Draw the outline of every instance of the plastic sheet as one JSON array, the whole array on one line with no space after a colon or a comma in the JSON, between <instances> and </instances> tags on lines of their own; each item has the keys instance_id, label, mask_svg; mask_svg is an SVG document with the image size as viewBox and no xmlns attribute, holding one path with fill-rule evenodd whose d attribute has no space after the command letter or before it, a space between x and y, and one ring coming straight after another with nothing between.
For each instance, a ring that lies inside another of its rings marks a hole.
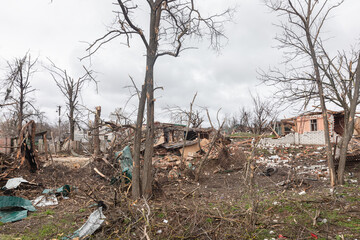
<instances>
[{"instance_id":1,"label":"plastic sheet","mask_svg":"<svg viewBox=\"0 0 360 240\"><path fill-rule=\"evenodd\" d=\"M3 190L14 189L18 187L21 183L27 183L29 182L21 177L17 177L19 178L12 178L7 181L6 185L2 188Z\"/></svg>"}]
</instances>

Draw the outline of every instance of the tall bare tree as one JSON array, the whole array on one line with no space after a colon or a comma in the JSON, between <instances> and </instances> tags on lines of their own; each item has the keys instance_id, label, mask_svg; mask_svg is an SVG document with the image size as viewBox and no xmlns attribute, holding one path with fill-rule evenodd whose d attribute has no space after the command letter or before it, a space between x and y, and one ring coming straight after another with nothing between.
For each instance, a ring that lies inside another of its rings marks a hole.
<instances>
[{"instance_id":1,"label":"tall bare tree","mask_svg":"<svg viewBox=\"0 0 360 240\"><path fill-rule=\"evenodd\" d=\"M352 57L348 57L343 53L339 53L338 56L332 57L326 49L322 40L323 28L331 12L342 4L344 0L333 1L329 0L310 0L306 1L284 0L279 1L271 0L265 0L266 4L273 10L286 18L280 25L284 33L276 38L280 43L280 48L284 49L287 63L286 74L277 69L273 69L268 73L263 73L262 78L266 83L280 86L279 92L283 99L293 102L296 101L301 101L304 107L308 106L310 101L314 101L321 106L324 126L329 126L328 112L326 103L330 101L341 107L344 111L344 133L343 138L340 144L341 148L341 155L337 178L336 175L329 128L325 127L324 132L331 185L334 186L337 182L341 184L345 181L343 175L345 166L347 146L353 133L354 125L354 118L359 96L359 78L351 66L356 62L357 54L352 54Z\"/></svg>"},{"instance_id":2,"label":"tall bare tree","mask_svg":"<svg viewBox=\"0 0 360 240\"><path fill-rule=\"evenodd\" d=\"M257 94L256 96L252 95L251 96L253 103L253 109L251 125L252 125L253 133L257 134L261 134L267 126L277 118L278 112L276 109L276 105L272 102L268 100L261 99L261 97ZM244 113L243 120L244 122L248 121L247 116L245 111Z\"/></svg>"},{"instance_id":3,"label":"tall bare tree","mask_svg":"<svg viewBox=\"0 0 360 240\"><path fill-rule=\"evenodd\" d=\"M14 117L13 119L16 123L17 129L17 135L19 134L23 126L23 122L27 119L40 114L33 104L35 100L31 98L31 94L36 90L31 86L31 80L33 76L36 71L35 66L37 62L37 59L33 60L30 54L26 53L24 57L20 58L16 58L13 62L8 62L8 73L7 77L3 81L3 85L6 90L4 94L4 103L8 102L8 109L12 112Z\"/></svg>"},{"instance_id":4,"label":"tall bare tree","mask_svg":"<svg viewBox=\"0 0 360 240\"><path fill-rule=\"evenodd\" d=\"M85 73L76 79L68 75L67 71L62 69L58 67L50 60L51 65L48 67L46 67L51 75L57 86L66 100L67 111L68 111L67 115L69 122L70 141L74 141L75 124L77 119L79 115L79 99L82 89L86 83L93 82L97 85L97 81L92 77L92 71L90 71L83 66Z\"/></svg>"},{"instance_id":5,"label":"tall bare tree","mask_svg":"<svg viewBox=\"0 0 360 240\"><path fill-rule=\"evenodd\" d=\"M209 37L211 45L215 50L221 48L220 39L224 37L223 28L224 22L230 14L230 10L211 16L203 17L194 0L146 0L141 1L129 0L118 0L117 2L120 9L116 20L118 27L110 31L102 37L98 39L89 47L90 55L97 51L102 45L118 37L123 37L127 45L130 45L130 38L134 35L139 36L143 43L146 50L146 67L145 80L141 90L137 117L135 138L134 143L134 162L132 186L132 193L134 198L139 198L142 194L146 197L150 197L152 193L152 161L154 137L154 67L157 59L162 56L169 56L178 57L181 51L185 50L185 39L188 37L199 37L197 38ZM142 186L140 189L140 152L141 136L145 105L147 110L146 121L146 136L144 160L144 169L142 179ZM135 22L137 14L142 14L144 5L147 5L149 16L148 22L142 27ZM148 28L148 36L145 35L145 28ZM142 4L141 10L137 4Z\"/></svg>"},{"instance_id":6,"label":"tall bare tree","mask_svg":"<svg viewBox=\"0 0 360 240\"><path fill-rule=\"evenodd\" d=\"M339 163L337 171L337 180L339 184L344 184L344 175L348 146L354 132L355 119L356 109L359 103L360 73L359 52L354 51L348 55L344 52L339 52L336 58L330 58L327 52L324 50L324 56L320 59L321 63L321 69L324 75L324 79L323 81L325 92L325 99L328 101L333 103L343 109L344 113L343 129L344 129L339 145L340 152ZM357 67L352 67L357 61Z\"/></svg>"}]
</instances>

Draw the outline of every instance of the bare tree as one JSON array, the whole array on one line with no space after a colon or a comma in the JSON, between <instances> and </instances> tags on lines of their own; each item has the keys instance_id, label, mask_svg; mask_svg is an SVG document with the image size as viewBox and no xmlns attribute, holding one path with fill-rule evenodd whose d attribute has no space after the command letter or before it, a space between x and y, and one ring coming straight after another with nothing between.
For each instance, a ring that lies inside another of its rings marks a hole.
<instances>
[{"instance_id":1,"label":"bare tree","mask_svg":"<svg viewBox=\"0 0 360 240\"><path fill-rule=\"evenodd\" d=\"M189 124L189 127L193 128L197 128L201 127L201 126L204 121L204 115L203 115L201 110L197 109L193 110L193 109L188 110L188 109L181 108L180 106L176 106L174 107L167 107L166 110L170 112L170 118L173 123L182 124L186 125ZM190 107L193 108L193 106Z\"/></svg>"},{"instance_id":2,"label":"bare tree","mask_svg":"<svg viewBox=\"0 0 360 240\"><path fill-rule=\"evenodd\" d=\"M2 135L12 137L17 136L18 134L17 118L17 114L14 112L4 112L1 117L0 123L0 127Z\"/></svg>"},{"instance_id":3,"label":"bare tree","mask_svg":"<svg viewBox=\"0 0 360 240\"><path fill-rule=\"evenodd\" d=\"M259 95L253 96L252 94L251 96L253 103L252 123L251 123L253 131L253 133L260 135L267 127L272 122L277 119L278 112L276 109L276 105L270 101L261 99ZM244 122L248 121L246 112L244 112L243 119Z\"/></svg>"},{"instance_id":4,"label":"bare tree","mask_svg":"<svg viewBox=\"0 0 360 240\"><path fill-rule=\"evenodd\" d=\"M340 153L339 163L337 171L337 179L339 184L344 184L344 173L348 148L349 143L353 135L354 131L356 109L359 103L360 72L359 53L353 51L349 58L345 52L339 53L336 58L330 58L326 51L324 51L324 57L320 59L321 63L321 69L325 77L323 81L325 93L325 99L337 105L344 110L343 130L344 129L339 145ZM357 61L357 67L353 70L353 66Z\"/></svg>"},{"instance_id":5,"label":"bare tree","mask_svg":"<svg viewBox=\"0 0 360 240\"><path fill-rule=\"evenodd\" d=\"M34 116L41 114L33 105L34 99L31 98L31 94L36 90L31 86L31 80L33 75L36 71L35 66L38 59L32 60L30 53L26 53L24 57L20 58L16 58L13 62L8 62L8 75L3 81L4 88L6 91L4 94L4 102L11 102L8 105L8 109L14 113L10 115L12 115L17 127L17 136L20 132L24 121Z\"/></svg>"},{"instance_id":6,"label":"bare tree","mask_svg":"<svg viewBox=\"0 0 360 240\"><path fill-rule=\"evenodd\" d=\"M75 125L77 119L79 115L79 99L82 89L86 83L93 82L97 84L96 80L92 76L92 72L83 67L85 71L84 75L81 76L76 79L68 75L67 71L62 69L58 67L50 60L51 65L50 67L46 67L51 75L57 86L63 95L66 99L66 104L68 112L67 115L69 122L70 141L74 141L74 137Z\"/></svg>"},{"instance_id":7,"label":"bare tree","mask_svg":"<svg viewBox=\"0 0 360 240\"><path fill-rule=\"evenodd\" d=\"M229 130L234 131L246 132L251 130L252 126L252 121L253 117L251 109L245 108L247 107L241 106L243 107L239 108L238 112L234 112L232 115L232 117L227 117Z\"/></svg>"},{"instance_id":8,"label":"bare tree","mask_svg":"<svg viewBox=\"0 0 360 240\"><path fill-rule=\"evenodd\" d=\"M268 73L263 73L262 78L266 83L280 86L278 94L282 95L282 99L292 101L301 101L306 108L311 100L319 103L322 110L322 113L324 126L329 126L328 113L326 103L329 99L329 93L333 90L335 90L333 82L337 81L334 74L330 71L334 59L330 59L321 38L323 27L331 11L343 4L343 0L336 1L326 0L319 1L315 0L302 1L288 0L265 0L267 6L287 19L280 23L283 33L276 38L280 43L280 48L284 50L286 59L287 67L285 73L277 69L273 69ZM336 175L332 150L329 128L325 127L324 133L326 145L326 149L332 187L336 184ZM358 90L350 91L346 86L348 93L354 93L351 98L357 103L358 94ZM355 111L356 106L352 106L350 111ZM354 87L355 85L353 81L349 86ZM341 107L346 107L343 103Z\"/></svg>"},{"instance_id":9,"label":"bare tree","mask_svg":"<svg viewBox=\"0 0 360 240\"><path fill-rule=\"evenodd\" d=\"M268 99L262 99L258 94L254 96L251 93L252 105L247 108L243 106L239 110L239 112L234 114L230 121L230 125L231 129L236 130L242 132L246 132L250 131L255 134L262 134L273 121L276 120L278 114L277 105L273 102Z\"/></svg>"},{"instance_id":10,"label":"bare tree","mask_svg":"<svg viewBox=\"0 0 360 240\"><path fill-rule=\"evenodd\" d=\"M90 55L97 51L102 45L118 37L124 37L126 43L129 47L131 35L136 35L140 37L146 49L146 71L144 84L141 91L136 126L136 130L134 144L134 165L132 185L133 198L139 198L142 194L146 197L150 197L152 193L152 161L154 137L154 68L157 58L165 55L178 57L181 51L185 50L185 39L188 37L199 37L197 38L209 37L211 45L215 50L220 48L220 39L224 37L223 30L223 26L226 16L230 15L230 10L208 17L203 17L195 4L195 0L153 0L141 1L148 6L149 20L146 26L141 27L135 21L136 14L141 14L144 8L140 9L135 0L118 0L117 2L120 9L116 21L119 24L117 28L111 30L102 37L98 39L89 47ZM142 180L142 188L140 188L140 150L142 126L144 116L145 104L147 109L146 124L146 136L144 160L144 168ZM148 38L145 34L144 27L149 29Z\"/></svg>"},{"instance_id":11,"label":"bare tree","mask_svg":"<svg viewBox=\"0 0 360 240\"><path fill-rule=\"evenodd\" d=\"M248 111L245 107L242 107L240 110L238 118L239 120L239 124L238 122L241 131L245 132L249 130L251 126L252 113L249 109Z\"/></svg>"},{"instance_id":12,"label":"bare tree","mask_svg":"<svg viewBox=\"0 0 360 240\"><path fill-rule=\"evenodd\" d=\"M128 113L122 108L115 108L115 110L114 111L110 113L110 119L117 125L129 125L133 123L131 119L131 117L132 113Z\"/></svg>"}]
</instances>

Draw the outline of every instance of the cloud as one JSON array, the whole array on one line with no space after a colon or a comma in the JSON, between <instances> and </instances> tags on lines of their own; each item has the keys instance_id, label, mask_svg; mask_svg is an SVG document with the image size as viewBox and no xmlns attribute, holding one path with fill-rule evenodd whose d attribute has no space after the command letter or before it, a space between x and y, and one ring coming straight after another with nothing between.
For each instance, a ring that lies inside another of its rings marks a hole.
<instances>
[{"instance_id":1,"label":"cloud","mask_svg":"<svg viewBox=\"0 0 360 240\"><path fill-rule=\"evenodd\" d=\"M43 62L49 57L60 67L67 70L76 78L83 74L82 64L94 70L98 82L99 94L93 85L86 86L82 94L82 103L92 109L98 105L102 106L102 116L106 117L117 107L124 107L131 94L126 86L132 85L129 75L133 77L137 87L141 88L145 73L145 50L140 39L135 36L131 39L131 47L123 46L119 38L105 45L90 58L80 62L79 58L85 56L87 44L102 36L113 21L115 16L113 12L117 7L110 1L82 0L77 1L65 0L52 2L41 0L26 1L14 0L0 2L0 9L2 37L0 41L0 77L6 72L5 61L24 55L28 49ZM272 90L259 84L257 70L280 64L283 55L278 49L274 48L277 44L273 37L281 31L272 24L278 22L277 16L266 8L261 0L203 0L197 2L209 13L213 13L227 5L231 6L238 5L233 21L226 24L227 43L219 54L209 49L206 39L202 42L195 41L187 43L196 45L198 50L189 50L181 53L179 58L165 57L159 58L155 68L155 85L165 89L155 91L156 103L156 118L166 120L166 113L162 110L168 105L173 106L188 107L193 95L198 92L196 105L209 107L213 116L220 107L225 115L236 111L242 106L251 106L250 92L256 92L264 96L270 96ZM360 37L360 30L357 25L359 17L356 10L360 8L360 1L348 0L339 9L326 29L337 37L329 41L329 45L333 50L346 48ZM63 97L47 73L43 72L37 74L32 84L38 89L36 96L37 102L47 114L52 122L58 117L55 113L57 104L65 106ZM142 7L142 15L136 15L136 20L143 22L147 19L146 7ZM135 96L128 104L129 111L137 107L137 99Z\"/></svg>"}]
</instances>

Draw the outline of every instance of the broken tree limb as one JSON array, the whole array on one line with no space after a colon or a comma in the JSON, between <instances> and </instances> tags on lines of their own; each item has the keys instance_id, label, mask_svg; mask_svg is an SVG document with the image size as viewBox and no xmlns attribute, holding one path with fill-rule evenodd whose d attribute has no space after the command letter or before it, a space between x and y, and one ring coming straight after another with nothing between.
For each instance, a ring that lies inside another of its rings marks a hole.
<instances>
[{"instance_id":1,"label":"broken tree limb","mask_svg":"<svg viewBox=\"0 0 360 240\"><path fill-rule=\"evenodd\" d=\"M48 148L47 135L45 132L43 135L44 148L45 154L45 158L47 162L48 160Z\"/></svg>"},{"instance_id":2,"label":"broken tree limb","mask_svg":"<svg viewBox=\"0 0 360 240\"><path fill-rule=\"evenodd\" d=\"M0 107L8 106L18 104L15 102L11 103L8 103L0 104Z\"/></svg>"},{"instance_id":3,"label":"broken tree limb","mask_svg":"<svg viewBox=\"0 0 360 240\"><path fill-rule=\"evenodd\" d=\"M94 156L95 158L99 157L100 153L100 141L99 136L100 120L101 110L101 106L97 106L96 108L96 112L94 122L94 132L93 136L94 152Z\"/></svg>"},{"instance_id":4,"label":"broken tree limb","mask_svg":"<svg viewBox=\"0 0 360 240\"><path fill-rule=\"evenodd\" d=\"M106 176L102 173L95 167L94 170L96 173L105 179L109 181L110 181L110 178Z\"/></svg>"},{"instance_id":5,"label":"broken tree limb","mask_svg":"<svg viewBox=\"0 0 360 240\"><path fill-rule=\"evenodd\" d=\"M211 128L215 129L214 128L214 127L212 123L208 109L206 107L206 111L207 115Z\"/></svg>"},{"instance_id":6,"label":"broken tree limb","mask_svg":"<svg viewBox=\"0 0 360 240\"><path fill-rule=\"evenodd\" d=\"M276 131L269 125L268 127L276 136L278 139L280 137Z\"/></svg>"},{"instance_id":7,"label":"broken tree limb","mask_svg":"<svg viewBox=\"0 0 360 240\"><path fill-rule=\"evenodd\" d=\"M55 139L52 131L51 133L51 137L54 150L56 156L57 152L57 151L55 143ZM51 151L50 152L51 154Z\"/></svg>"},{"instance_id":8,"label":"broken tree limb","mask_svg":"<svg viewBox=\"0 0 360 240\"><path fill-rule=\"evenodd\" d=\"M181 156L180 162L181 168L183 165L184 151L186 144L186 142L188 135L190 124L191 123L192 111L193 105L197 95L197 92L196 92L191 103L190 104L190 111L188 116L188 120L187 124L186 131L183 144Z\"/></svg>"},{"instance_id":9,"label":"broken tree limb","mask_svg":"<svg viewBox=\"0 0 360 240\"><path fill-rule=\"evenodd\" d=\"M191 195L193 193L201 187L199 186L197 187L185 195L182 199L184 199Z\"/></svg>"},{"instance_id":10,"label":"broken tree limb","mask_svg":"<svg viewBox=\"0 0 360 240\"><path fill-rule=\"evenodd\" d=\"M200 173L201 175L202 168L204 164L207 160L211 151L215 144L215 143L219 136L223 126L225 122L224 120L223 122L216 133L213 137L210 147L208 151L204 157L200 160L199 166L196 171L195 176L195 181L199 181Z\"/></svg>"}]
</instances>

